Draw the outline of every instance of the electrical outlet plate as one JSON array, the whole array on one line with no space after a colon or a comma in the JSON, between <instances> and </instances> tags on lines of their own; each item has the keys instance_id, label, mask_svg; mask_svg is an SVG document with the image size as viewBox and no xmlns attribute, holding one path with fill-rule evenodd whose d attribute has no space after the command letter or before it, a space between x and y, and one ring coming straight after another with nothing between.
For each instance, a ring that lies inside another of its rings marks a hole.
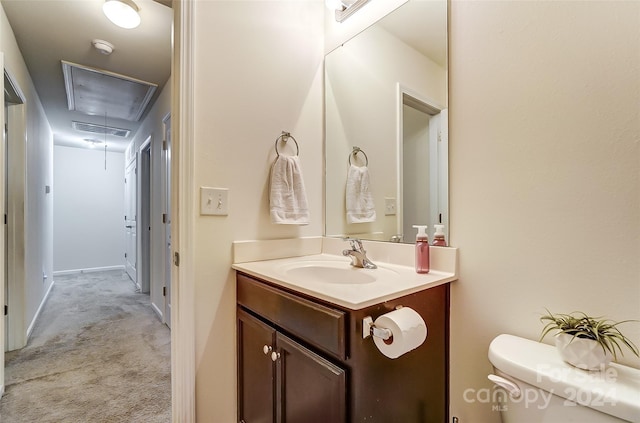
<instances>
[{"instance_id":1,"label":"electrical outlet plate","mask_svg":"<svg viewBox=\"0 0 640 423\"><path fill-rule=\"evenodd\" d=\"M396 199L397 198L391 198L385 197L385 215L396 215L397 208Z\"/></svg>"},{"instance_id":2,"label":"electrical outlet plate","mask_svg":"<svg viewBox=\"0 0 640 423\"><path fill-rule=\"evenodd\" d=\"M228 188L220 188L200 187L200 215L228 215Z\"/></svg>"}]
</instances>

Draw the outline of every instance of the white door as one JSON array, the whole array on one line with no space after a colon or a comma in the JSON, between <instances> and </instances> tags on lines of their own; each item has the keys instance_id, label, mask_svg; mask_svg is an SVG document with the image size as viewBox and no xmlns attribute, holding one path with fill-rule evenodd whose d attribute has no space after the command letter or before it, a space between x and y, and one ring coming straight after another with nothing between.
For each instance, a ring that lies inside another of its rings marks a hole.
<instances>
[{"instance_id":1,"label":"white door","mask_svg":"<svg viewBox=\"0 0 640 423\"><path fill-rule=\"evenodd\" d=\"M171 119L169 115L164 121L165 128L164 132L166 144L163 147L162 165L163 175L163 201L165 213L165 233L164 252L165 258L164 262L165 266L164 272L165 278L165 309L164 318L167 325L171 328L171 267L172 263L171 250Z\"/></svg>"},{"instance_id":2,"label":"white door","mask_svg":"<svg viewBox=\"0 0 640 423\"><path fill-rule=\"evenodd\" d=\"M136 221L137 199L136 190L137 182L136 178L137 168L137 160L134 159L127 167L125 173L125 268L127 273L133 282L137 284L136 272L137 258L137 226Z\"/></svg>"}]
</instances>

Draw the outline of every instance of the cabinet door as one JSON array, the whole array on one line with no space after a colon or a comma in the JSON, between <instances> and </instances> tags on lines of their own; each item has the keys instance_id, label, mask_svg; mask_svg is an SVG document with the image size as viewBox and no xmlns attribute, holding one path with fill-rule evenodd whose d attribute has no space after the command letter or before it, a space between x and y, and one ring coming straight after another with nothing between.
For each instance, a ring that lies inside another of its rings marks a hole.
<instances>
[{"instance_id":1,"label":"cabinet door","mask_svg":"<svg viewBox=\"0 0 640 423\"><path fill-rule=\"evenodd\" d=\"M274 391L275 387L274 374L274 368L271 353L276 340L274 329L239 308L237 313L238 319L237 325L238 335L238 422L253 423L275 423Z\"/></svg>"},{"instance_id":2,"label":"cabinet door","mask_svg":"<svg viewBox=\"0 0 640 423\"><path fill-rule=\"evenodd\" d=\"M344 369L338 367L289 338L278 332L276 336L276 342L279 356L276 363L276 370L278 374L276 399L277 423L346 423L346 378Z\"/></svg>"}]
</instances>

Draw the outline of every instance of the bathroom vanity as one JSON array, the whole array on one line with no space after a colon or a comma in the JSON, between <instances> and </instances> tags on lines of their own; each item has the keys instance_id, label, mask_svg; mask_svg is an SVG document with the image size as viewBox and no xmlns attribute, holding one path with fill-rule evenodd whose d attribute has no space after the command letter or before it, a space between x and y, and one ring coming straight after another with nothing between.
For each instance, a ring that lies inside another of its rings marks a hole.
<instances>
[{"instance_id":1,"label":"bathroom vanity","mask_svg":"<svg viewBox=\"0 0 640 423\"><path fill-rule=\"evenodd\" d=\"M262 422L312 423L373 422L443 422L448 420L448 380L449 282L455 278L454 274L433 273L425 286L411 288L397 295L375 296L357 304L316 291L323 283L309 279L306 272L288 272L308 283L298 286L285 276L277 276L269 268L298 269L294 259L234 264L237 274L238 405L238 421L247 423ZM363 331L363 320L367 317L374 319L398 307L410 307L420 314L427 326L428 334L423 344L395 359L388 358L379 351L367 330ZM365 269L352 269L357 283L349 289L360 294L376 283L357 279L374 274ZM322 273L323 266L311 269L323 277L334 274L333 280L323 282L347 290L340 281L340 272ZM300 258L305 268L312 268L311 260ZM316 259L325 260L327 255L319 255Z\"/></svg>"}]
</instances>

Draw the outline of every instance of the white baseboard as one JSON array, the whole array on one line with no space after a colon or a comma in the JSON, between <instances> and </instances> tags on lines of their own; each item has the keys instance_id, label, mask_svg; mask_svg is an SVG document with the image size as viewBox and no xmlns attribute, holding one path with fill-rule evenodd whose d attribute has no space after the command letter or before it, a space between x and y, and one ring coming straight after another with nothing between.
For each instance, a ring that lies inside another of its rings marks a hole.
<instances>
[{"instance_id":1,"label":"white baseboard","mask_svg":"<svg viewBox=\"0 0 640 423\"><path fill-rule=\"evenodd\" d=\"M151 301L151 306L154 311L158 316L160 320L164 323L164 318L163 314L159 308L152 302Z\"/></svg>"},{"instance_id":2,"label":"white baseboard","mask_svg":"<svg viewBox=\"0 0 640 423\"><path fill-rule=\"evenodd\" d=\"M79 269L73 269L57 271L53 271L53 276L65 275L81 273L85 273L105 271L112 270L124 270L124 265L118 265L116 266L109 266L89 268Z\"/></svg>"},{"instance_id":3,"label":"white baseboard","mask_svg":"<svg viewBox=\"0 0 640 423\"><path fill-rule=\"evenodd\" d=\"M33 318L30 324L27 329L26 336L27 341L29 339L34 327L37 320L46 302L55 283L55 281L52 281L52 282L47 290L47 291L43 297L41 302L38 308L35 313Z\"/></svg>"}]
</instances>

